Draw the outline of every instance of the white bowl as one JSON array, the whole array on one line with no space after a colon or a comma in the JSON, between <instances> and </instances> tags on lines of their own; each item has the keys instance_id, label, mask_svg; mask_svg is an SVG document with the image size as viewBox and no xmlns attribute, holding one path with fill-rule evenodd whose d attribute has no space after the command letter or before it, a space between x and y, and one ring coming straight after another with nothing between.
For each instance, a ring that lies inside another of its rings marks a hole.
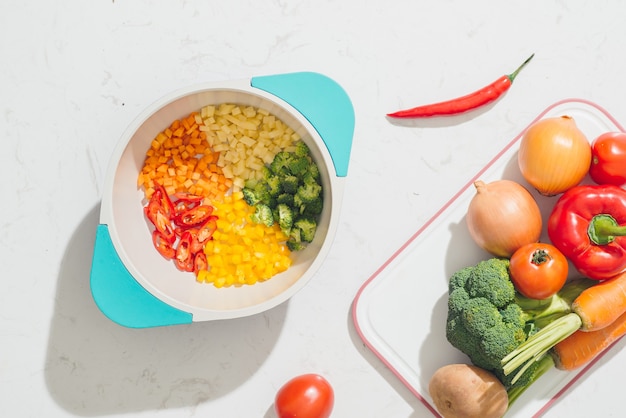
<instances>
[{"instance_id":1,"label":"white bowl","mask_svg":"<svg viewBox=\"0 0 626 418\"><path fill-rule=\"evenodd\" d=\"M192 86L164 97L145 110L124 133L113 155L105 181L91 276L92 294L100 309L111 319L123 325L133 327L155 326L240 317L259 313L286 301L310 281L328 253L337 227L354 123L354 114L348 98L338 85L328 78L316 73L295 73L222 83ZM208 104L234 103L266 109L296 131L308 146L321 172L324 204L314 241L303 251L292 253L293 264L289 269L264 282L239 287L217 288L212 285L196 282L194 274L180 272L171 261L166 260L154 249L143 211L143 191L138 189L136 181L152 139L172 122ZM329 109L324 108L326 99L337 100L337 96L345 98L338 116L336 103ZM333 138L332 126L338 127L344 133ZM316 97L305 97L302 93L312 94ZM285 101L277 95L287 96ZM317 121L312 118L325 118Z\"/></svg>"}]
</instances>

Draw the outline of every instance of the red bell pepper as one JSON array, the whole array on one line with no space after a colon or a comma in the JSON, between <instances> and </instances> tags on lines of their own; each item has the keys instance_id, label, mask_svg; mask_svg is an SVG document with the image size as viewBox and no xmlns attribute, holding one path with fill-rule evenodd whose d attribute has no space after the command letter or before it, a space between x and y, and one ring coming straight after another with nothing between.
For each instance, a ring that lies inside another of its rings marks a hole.
<instances>
[{"instance_id":1,"label":"red bell pepper","mask_svg":"<svg viewBox=\"0 0 626 418\"><path fill-rule=\"evenodd\" d=\"M596 280L602 280L610 278L626 270L626 190L612 185L582 185L570 189L561 196L554 207L548 221L548 234L552 242L573 264L579 272L589 278Z\"/></svg>"}]
</instances>

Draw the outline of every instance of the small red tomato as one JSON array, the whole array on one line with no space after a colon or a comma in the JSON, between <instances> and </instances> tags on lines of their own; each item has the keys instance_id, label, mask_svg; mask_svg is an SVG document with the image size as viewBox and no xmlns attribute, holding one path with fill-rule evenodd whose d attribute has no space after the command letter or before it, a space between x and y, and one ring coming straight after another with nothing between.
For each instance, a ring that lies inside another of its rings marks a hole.
<instances>
[{"instance_id":1,"label":"small red tomato","mask_svg":"<svg viewBox=\"0 0 626 418\"><path fill-rule=\"evenodd\" d=\"M626 132L609 132L601 135L592 142L592 160L589 171L590 176L595 183L599 184L610 184L618 186L623 186L626 182Z\"/></svg>"},{"instance_id":2,"label":"small red tomato","mask_svg":"<svg viewBox=\"0 0 626 418\"><path fill-rule=\"evenodd\" d=\"M328 381L321 376L316 374L306 374L295 377L283 385L276 395L274 407L279 418L328 418L332 411L334 404L334 393L332 388Z\"/></svg>"},{"instance_id":3,"label":"small red tomato","mask_svg":"<svg viewBox=\"0 0 626 418\"><path fill-rule=\"evenodd\" d=\"M519 292L526 297L534 299L545 299L555 294L562 288L566 281L568 274L568 262L565 256L557 248L550 244L544 243L531 243L523 246L513 253L510 260L510 270L511 280Z\"/></svg>"}]
</instances>

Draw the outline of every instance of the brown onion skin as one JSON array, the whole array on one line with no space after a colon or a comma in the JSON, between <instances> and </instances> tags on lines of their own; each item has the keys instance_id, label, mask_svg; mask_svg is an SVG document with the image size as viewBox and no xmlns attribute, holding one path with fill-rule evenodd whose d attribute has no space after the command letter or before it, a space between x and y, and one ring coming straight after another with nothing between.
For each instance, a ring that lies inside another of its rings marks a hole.
<instances>
[{"instance_id":1,"label":"brown onion skin","mask_svg":"<svg viewBox=\"0 0 626 418\"><path fill-rule=\"evenodd\" d=\"M546 196L554 196L560 194L582 182L588 171L592 160L591 145L584 133L578 128L573 118L569 116L562 116L542 119L532 124L524 134L521 140L518 155L518 164L521 172L526 181L540 193Z\"/></svg>"},{"instance_id":2,"label":"brown onion skin","mask_svg":"<svg viewBox=\"0 0 626 418\"><path fill-rule=\"evenodd\" d=\"M487 184L478 179L474 184L476 193L470 202L466 218L466 222L471 236L478 246L495 256L509 258L517 249L527 244L538 242L542 231L542 219L540 210L535 200L528 190L518 183L510 180L498 180Z\"/></svg>"}]
</instances>

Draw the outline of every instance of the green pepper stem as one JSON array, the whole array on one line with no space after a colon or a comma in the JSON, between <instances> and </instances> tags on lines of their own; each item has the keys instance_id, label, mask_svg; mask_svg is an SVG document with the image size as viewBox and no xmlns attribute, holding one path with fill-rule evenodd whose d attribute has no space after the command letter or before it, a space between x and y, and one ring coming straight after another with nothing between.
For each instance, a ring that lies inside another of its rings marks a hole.
<instances>
[{"instance_id":1,"label":"green pepper stem","mask_svg":"<svg viewBox=\"0 0 626 418\"><path fill-rule=\"evenodd\" d=\"M512 73L507 76L509 79L512 84L515 78L522 69L522 68L526 66L534 56L535 55L534 53L529 57Z\"/></svg>"},{"instance_id":2,"label":"green pepper stem","mask_svg":"<svg viewBox=\"0 0 626 418\"><path fill-rule=\"evenodd\" d=\"M613 242L616 236L626 236L626 226L620 226L612 216L607 214L600 214L594 216L591 220L588 227L588 236L593 243L597 245L605 245Z\"/></svg>"}]
</instances>

